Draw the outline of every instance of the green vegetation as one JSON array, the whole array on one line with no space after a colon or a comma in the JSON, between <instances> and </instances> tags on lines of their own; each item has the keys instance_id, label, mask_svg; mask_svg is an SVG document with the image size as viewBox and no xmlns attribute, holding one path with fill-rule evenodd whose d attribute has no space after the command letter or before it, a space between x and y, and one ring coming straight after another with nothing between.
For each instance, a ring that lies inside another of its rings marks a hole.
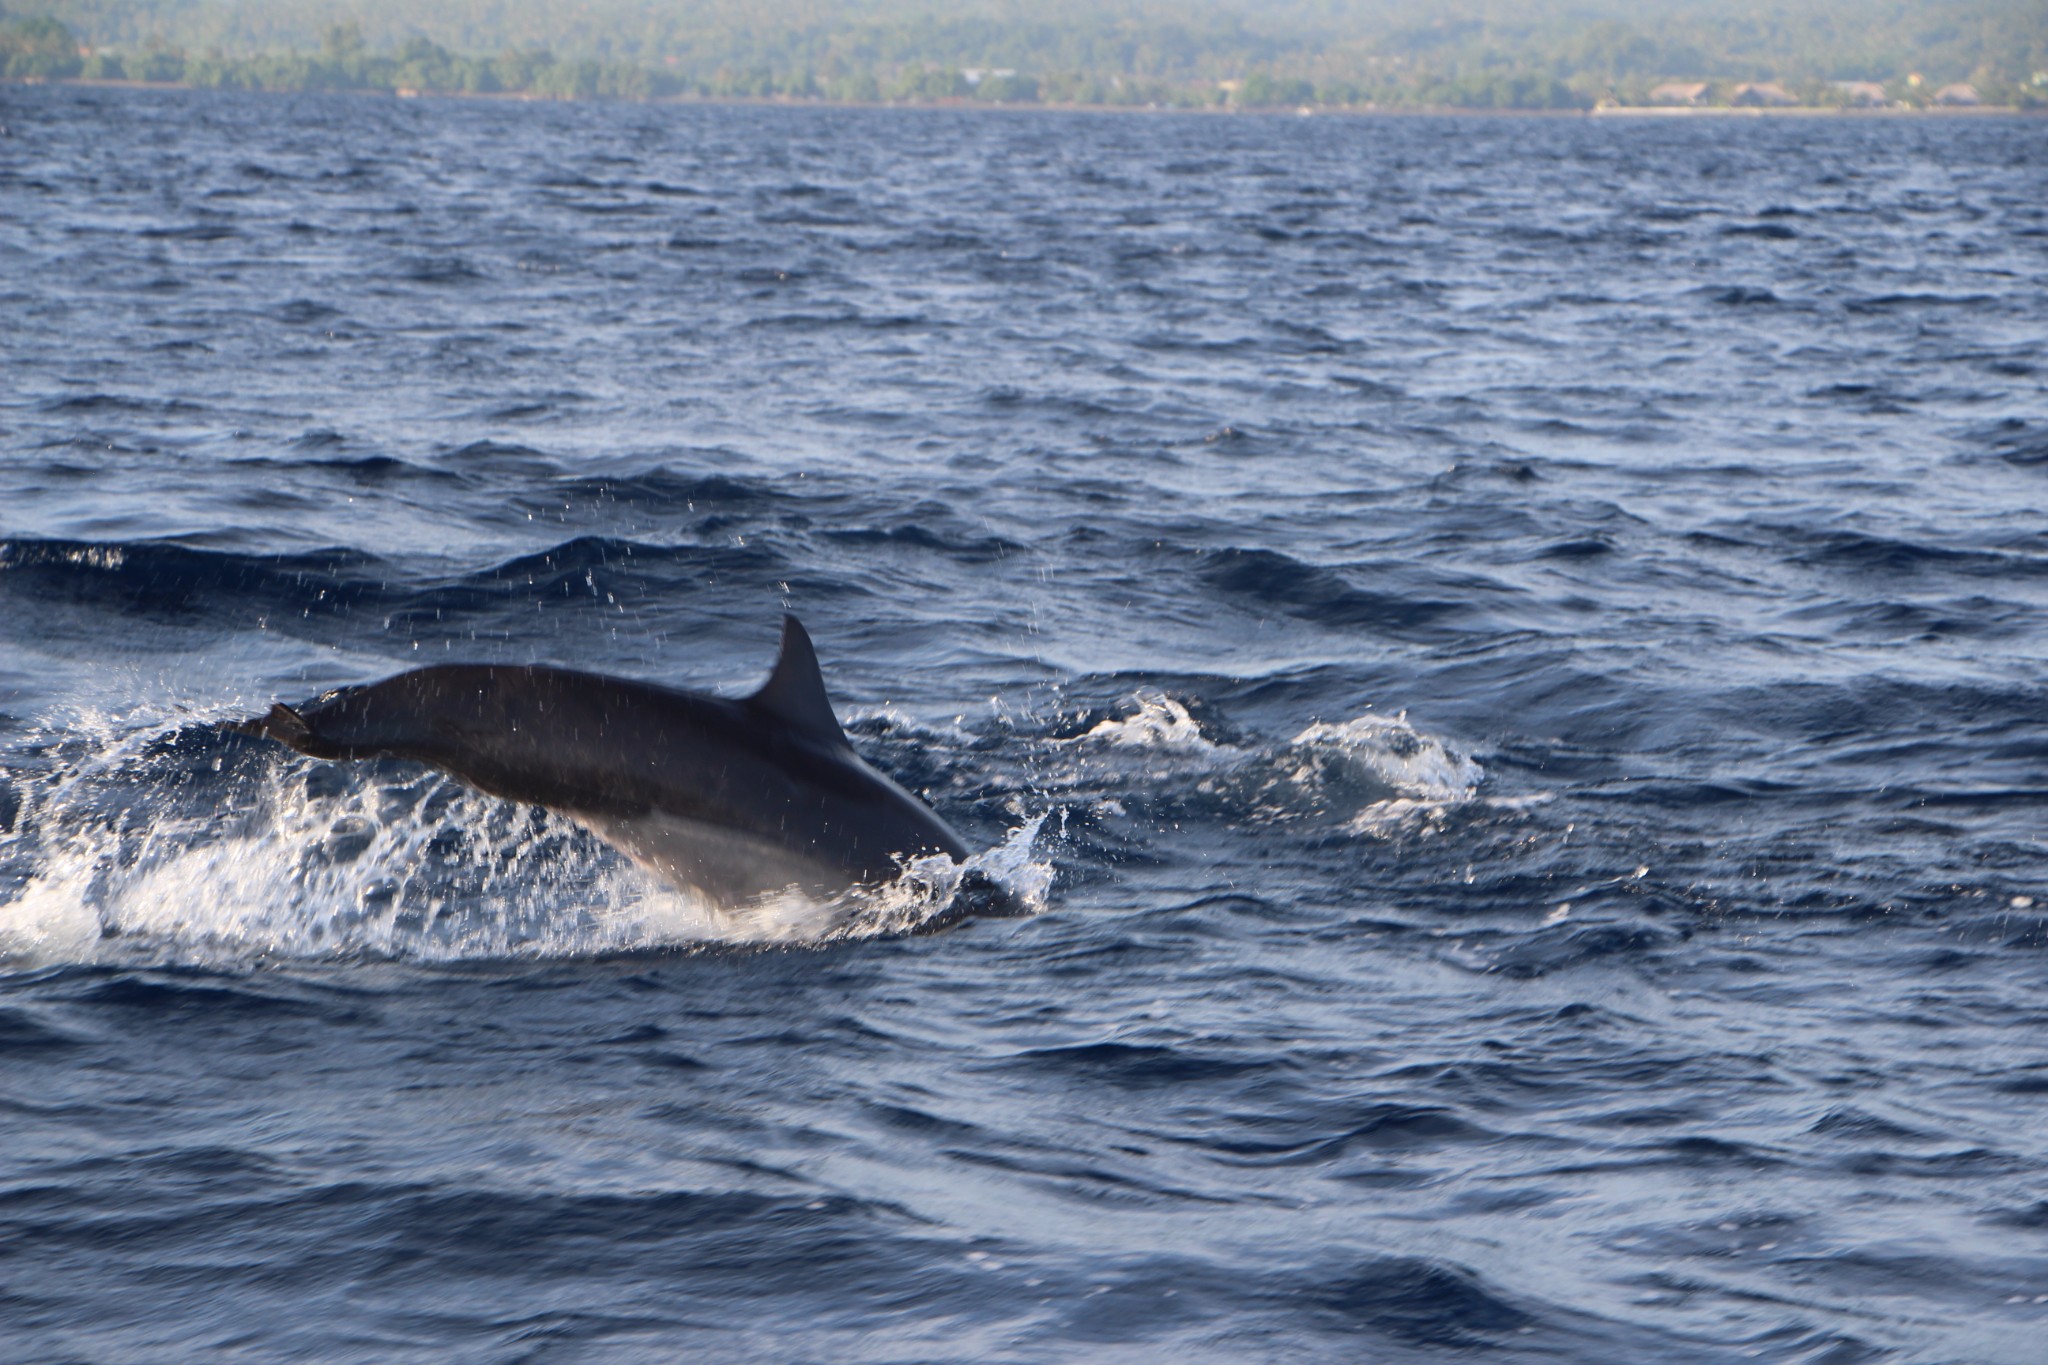
<instances>
[{"instance_id":1,"label":"green vegetation","mask_svg":"<svg viewBox=\"0 0 2048 1365\"><path fill-rule=\"evenodd\" d=\"M705 98L1241 107L1453 107L1549 109L1673 102L1671 82L1706 83L1684 103L1936 103L1940 91L1967 81L1986 104L2048 104L2048 2L2040 0L1665 0L1654 8L1618 0L967 0L940 9L922 0L15 0L0 0L0 74L16 79L121 79L249 89L512 93L543 97Z\"/></svg>"}]
</instances>

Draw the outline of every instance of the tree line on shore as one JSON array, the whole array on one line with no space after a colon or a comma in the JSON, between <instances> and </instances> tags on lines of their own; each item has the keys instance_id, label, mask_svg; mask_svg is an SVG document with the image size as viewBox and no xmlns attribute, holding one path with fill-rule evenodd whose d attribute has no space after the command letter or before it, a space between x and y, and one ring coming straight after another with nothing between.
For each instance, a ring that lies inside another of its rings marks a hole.
<instances>
[{"instance_id":1,"label":"tree line on shore","mask_svg":"<svg viewBox=\"0 0 2048 1365\"><path fill-rule=\"evenodd\" d=\"M1684 104L1928 105L1966 80L1983 104L2048 108L2048 21L2038 0L1974 0L1938 7L1901 0L1861 0L1852 13L1827 0L1701 4L1677 0L1647 29L1621 9L1493 6L1493 0L1278 0L1256 12L1219 0L1177 6L1146 0L1109 8L1079 0L973 0L942 16L906 0L512 0L355 0L340 24L330 0L53 0L33 14L0 3L0 74L15 80L117 80L250 90L494 94L550 98L734 98L858 102L1046 104L1188 108L1413 107L1564 109L1673 103L1674 82L1684 82Z\"/></svg>"}]
</instances>

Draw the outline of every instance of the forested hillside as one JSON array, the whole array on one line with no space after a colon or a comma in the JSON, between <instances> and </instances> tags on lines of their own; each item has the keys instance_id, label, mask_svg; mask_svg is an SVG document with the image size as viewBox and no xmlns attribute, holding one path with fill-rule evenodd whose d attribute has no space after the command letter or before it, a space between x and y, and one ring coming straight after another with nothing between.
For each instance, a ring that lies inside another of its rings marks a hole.
<instances>
[{"instance_id":1,"label":"forested hillside","mask_svg":"<svg viewBox=\"0 0 2048 1365\"><path fill-rule=\"evenodd\" d=\"M1082 103L1086 104L1579 107L1652 102L1671 81L1706 83L1688 102L1725 102L1759 81L1804 104L1871 102L1875 94L1846 95L1847 81L1881 85L1886 102L1923 103L1965 81L1988 103L2048 102L2048 0L1670 0L1650 7L1613 0L1276 0L1258 5L1244 0L971 0L941 7L926 0L39 0L0 0L0 56L10 77L99 77L271 88L351 88L584 95Z\"/></svg>"}]
</instances>

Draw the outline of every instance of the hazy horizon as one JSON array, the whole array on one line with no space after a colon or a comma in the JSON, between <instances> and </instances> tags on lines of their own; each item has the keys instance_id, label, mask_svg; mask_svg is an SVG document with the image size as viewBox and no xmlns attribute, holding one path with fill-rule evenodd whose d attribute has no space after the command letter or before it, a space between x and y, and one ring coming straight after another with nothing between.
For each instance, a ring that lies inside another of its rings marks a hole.
<instances>
[{"instance_id":1,"label":"hazy horizon","mask_svg":"<svg viewBox=\"0 0 2048 1365\"><path fill-rule=\"evenodd\" d=\"M487 56L516 51L645 67L696 79L746 71L776 88L855 74L887 83L926 69L1007 70L1042 81L1072 76L1193 84L1262 76L1358 91L1513 72L1555 79L1586 95L1660 78L1747 80L1974 80L2023 88L2048 67L2048 6L2037 0L1973 0L1959 4L1809 0L1783 4L1669 0L1651 10L1614 0L1509 5L1502 0L1324 0L1136 2L973 0L939 13L909 0L155 0L5 0L0 17L17 23L45 16L61 21L84 49L134 53L158 48L231 57L332 51L339 34L368 54L396 54L425 42L453 55Z\"/></svg>"}]
</instances>

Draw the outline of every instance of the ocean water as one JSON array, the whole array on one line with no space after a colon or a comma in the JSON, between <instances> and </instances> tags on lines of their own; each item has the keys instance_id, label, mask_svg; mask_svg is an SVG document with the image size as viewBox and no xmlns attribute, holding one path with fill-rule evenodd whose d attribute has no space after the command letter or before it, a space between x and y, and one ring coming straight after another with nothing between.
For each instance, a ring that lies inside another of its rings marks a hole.
<instances>
[{"instance_id":1,"label":"ocean water","mask_svg":"<svg viewBox=\"0 0 2048 1365\"><path fill-rule=\"evenodd\" d=\"M2048 124L2019 118L1702 120L1159 117L291 98L12 86L0 88L0 1350L8 1360L1569 1361L2036 1362L2048 1302ZM930 866L832 916L692 904L565 820L484 798L407 763L316 764L216 724L436 660L550 662L729 692L764 676L784 610L807 622L857 747L945 814L1028 913L932 931L961 870Z\"/></svg>"}]
</instances>

